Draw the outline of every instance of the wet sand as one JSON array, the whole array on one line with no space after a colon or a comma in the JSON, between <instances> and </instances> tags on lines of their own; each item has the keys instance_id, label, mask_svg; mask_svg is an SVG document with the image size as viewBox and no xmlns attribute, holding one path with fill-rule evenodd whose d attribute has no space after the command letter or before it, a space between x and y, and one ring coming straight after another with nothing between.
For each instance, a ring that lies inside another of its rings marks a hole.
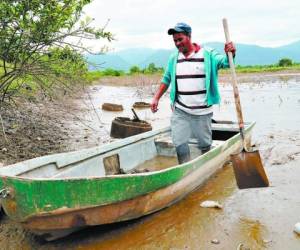
<instances>
[{"instance_id":1,"label":"wet sand","mask_svg":"<svg viewBox=\"0 0 300 250\"><path fill-rule=\"evenodd\" d=\"M260 151L271 186L267 188L241 190L237 189L231 166L226 166L204 185L176 204L157 213L129 222L113 225L93 227L79 232L64 239L48 243L39 240L5 217L2 218L0 228L0 249L229 249L300 249L300 237L293 232L294 225L300 221L300 180L300 95L300 80L292 77L285 81L276 80L251 84L246 83L240 86L240 90L245 120L257 120L253 138ZM109 131L111 119L115 116L132 116L130 109L131 103L142 100L135 95L135 89L127 88L100 86L96 86L91 89L90 96L85 101L92 101L97 113L92 109L84 114L87 124L98 129L102 126L104 130ZM216 119L228 120L235 119L234 104L230 86L225 82L221 89L222 97L222 104L215 107L214 114ZM164 97L157 114L153 114L148 110L139 110L138 114L141 118L151 122L154 128L162 127L168 124L170 113L168 98ZM100 108L102 103L107 101L120 103L127 107L122 113L103 112ZM223 209L204 208L200 207L200 203L205 200L214 200L222 203ZM148 102L151 96L145 95L141 99ZM103 133L103 140L109 140L108 133ZM109 97L106 93L112 93Z\"/></svg>"}]
</instances>

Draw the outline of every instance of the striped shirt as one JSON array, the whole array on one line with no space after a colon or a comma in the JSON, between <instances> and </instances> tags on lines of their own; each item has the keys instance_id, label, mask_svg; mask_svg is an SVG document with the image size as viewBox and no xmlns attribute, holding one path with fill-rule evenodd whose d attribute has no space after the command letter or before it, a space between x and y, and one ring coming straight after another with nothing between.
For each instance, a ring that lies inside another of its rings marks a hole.
<instances>
[{"instance_id":1,"label":"striped shirt","mask_svg":"<svg viewBox=\"0 0 300 250\"><path fill-rule=\"evenodd\" d=\"M204 57L203 52L203 47L197 53L193 53L186 58L182 53L179 53L177 61L176 70L177 96L175 106L180 109L188 113L195 115L201 115L208 114L213 112L213 106L207 106L206 96L205 77Z\"/></svg>"}]
</instances>

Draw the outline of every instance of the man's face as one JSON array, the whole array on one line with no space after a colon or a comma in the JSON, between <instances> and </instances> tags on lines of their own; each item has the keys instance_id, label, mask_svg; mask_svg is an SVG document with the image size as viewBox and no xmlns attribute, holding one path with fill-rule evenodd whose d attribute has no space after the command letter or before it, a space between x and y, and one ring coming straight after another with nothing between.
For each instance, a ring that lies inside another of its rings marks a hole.
<instances>
[{"instance_id":1,"label":"man's face","mask_svg":"<svg viewBox=\"0 0 300 250\"><path fill-rule=\"evenodd\" d=\"M173 34L173 40L175 45L179 51L179 52L184 53L188 51L188 47L191 42L190 37L183 33L177 33Z\"/></svg>"}]
</instances>

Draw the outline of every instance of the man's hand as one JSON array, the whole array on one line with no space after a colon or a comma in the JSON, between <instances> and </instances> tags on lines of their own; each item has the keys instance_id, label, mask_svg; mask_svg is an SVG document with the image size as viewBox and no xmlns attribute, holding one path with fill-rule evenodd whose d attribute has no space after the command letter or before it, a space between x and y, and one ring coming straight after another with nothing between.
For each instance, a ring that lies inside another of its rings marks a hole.
<instances>
[{"instance_id":1,"label":"man's hand","mask_svg":"<svg viewBox=\"0 0 300 250\"><path fill-rule=\"evenodd\" d=\"M157 98L153 98L153 99L151 103L151 110L153 113L157 112L158 108L158 99Z\"/></svg>"},{"instance_id":2,"label":"man's hand","mask_svg":"<svg viewBox=\"0 0 300 250\"><path fill-rule=\"evenodd\" d=\"M227 55L229 53L227 52L232 52L234 58L236 50L234 43L233 45L233 42L228 42L230 43L225 43L224 50Z\"/></svg>"},{"instance_id":3,"label":"man's hand","mask_svg":"<svg viewBox=\"0 0 300 250\"><path fill-rule=\"evenodd\" d=\"M161 83L158 90L157 91L151 103L151 110L153 113L157 112L158 108L158 104L161 97L165 92L167 90L168 86L166 84L162 83Z\"/></svg>"}]
</instances>

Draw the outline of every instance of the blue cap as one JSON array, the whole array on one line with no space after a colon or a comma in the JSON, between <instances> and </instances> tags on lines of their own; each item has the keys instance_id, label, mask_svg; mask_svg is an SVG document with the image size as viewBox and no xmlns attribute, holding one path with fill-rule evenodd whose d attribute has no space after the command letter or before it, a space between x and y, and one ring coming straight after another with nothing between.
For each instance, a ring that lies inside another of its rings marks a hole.
<instances>
[{"instance_id":1,"label":"blue cap","mask_svg":"<svg viewBox=\"0 0 300 250\"><path fill-rule=\"evenodd\" d=\"M190 26L188 24L184 23L177 23L174 28L170 28L168 31L169 36L170 35L173 35L175 33L186 33L190 34L192 30Z\"/></svg>"}]
</instances>

